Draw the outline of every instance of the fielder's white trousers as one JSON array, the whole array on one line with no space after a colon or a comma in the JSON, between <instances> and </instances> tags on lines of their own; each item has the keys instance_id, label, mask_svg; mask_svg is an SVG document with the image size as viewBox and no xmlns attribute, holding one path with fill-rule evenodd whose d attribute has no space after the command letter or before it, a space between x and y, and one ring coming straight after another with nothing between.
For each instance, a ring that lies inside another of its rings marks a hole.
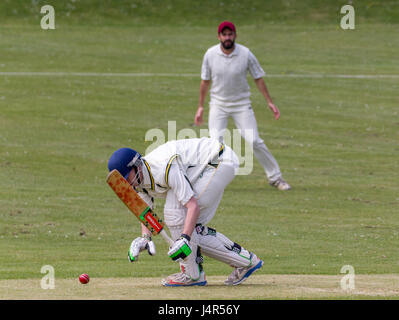
<instances>
[{"instance_id":1,"label":"fielder's white trousers","mask_svg":"<svg viewBox=\"0 0 399 320\"><path fill-rule=\"evenodd\" d=\"M262 166L270 183L274 182L282 176L278 163L266 146L264 142L260 137L258 131L257 124L254 112L250 104L236 107L225 107L214 104L210 104L210 108L208 120L208 124L211 137L217 139L222 142L224 137L228 122L229 117L233 117L232 118L243 139L253 146L253 150L256 157Z\"/></svg>"},{"instance_id":2,"label":"fielder's white trousers","mask_svg":"<svg viewBox=\"0 0 399 320\"><path fill-rule=\"evenodd\" d=\"M224 190L233 179L239 164L238 157L230 147L225 146L225 150L217 167L209 165L192 185L200 209L200 213L197 226L193 232L190 243L193 251L180 265L181 270L195 280L200 277L202 259L200 253L226 263L234 267L243 267L251 264L253 255L236 243L232 241L222 234L213 229L206 226L214 216L223 195ZM174 241L179 238L183 230L187 210L177 199L173 191L168 191L166 198L164 209L164 219Z\"/></svg>"}]
</instances>

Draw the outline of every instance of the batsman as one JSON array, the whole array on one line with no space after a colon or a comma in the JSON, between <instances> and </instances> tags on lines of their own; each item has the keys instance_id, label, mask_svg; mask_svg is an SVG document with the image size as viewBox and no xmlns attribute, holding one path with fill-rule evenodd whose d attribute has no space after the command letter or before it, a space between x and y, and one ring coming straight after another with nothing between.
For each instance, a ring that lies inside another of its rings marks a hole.
<instances>
[{"instance_id":1,"label":"batsman","mask_svg":"<svg viewBox=\"0 0 399 320\"><path fill-rule=\"evenodd\" d=\"M163 286L202 286L207 284L203 263L203 255L210 257L230 265L234 269L225 281L225 285L238 285L263 266L263 261L254 254L208 225L215 214L223 195L224 190L233 179L239 166L239 159L232 149L215 139L207 138L195 138L170 141L158 147L151 152L144 156L131 148L121 148L114 152L108 162L108 171L117 170L138 193L151 209L154 205L154 198L165 197L164 214L164 221L170 232L173 240L168 252L169 257L180 264L180 272L171 275L162 280ZM132 241L128 255L130 262L137 262L140 252L147 250L150 255L154 255L156 251L150 230L142 223L142 235Z\"/></svg>"}]
</instances>

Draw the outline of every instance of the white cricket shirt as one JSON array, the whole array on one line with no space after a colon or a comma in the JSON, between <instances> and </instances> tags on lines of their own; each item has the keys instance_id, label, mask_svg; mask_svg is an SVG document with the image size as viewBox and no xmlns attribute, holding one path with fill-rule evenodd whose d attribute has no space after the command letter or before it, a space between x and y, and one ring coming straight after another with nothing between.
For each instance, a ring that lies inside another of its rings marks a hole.
<instances>
[{"instance_id":1,"label":"white cricket shirt","mask_svg":"<svg viewBox=\"0 0 399 320\"><path fill-rule=\"evenodd\" d=\"M210 104L216 104L222 106L234 106L250 104L250 88L247 79L247 75L248 71L254 79L258 79L264 76L265 73L258 61L251 51L246 47L236 43L234 51L228 55L223 52L219 44L208 49L204 56L201 71L201 80L212 80L210 92Z\"/></svg>"},{"instance_id":2,"label":"white cricket shirt","mask_svg":"<svg viewBox=\"0 0 399 320\"><path fill-rule=\"evenodd\" d=\"M165 196L170 189L174 192L178 200L184 205L189 201L194 194L191 184L195 182L198 177L213 159L217 157L223 145L217 140L205 137L199 138L170 141L158 147L148 154L143 157L144 165L146 168L143 169L144 177L144 186L151 197L159 197Z\"/></svg>"}]
</instances>

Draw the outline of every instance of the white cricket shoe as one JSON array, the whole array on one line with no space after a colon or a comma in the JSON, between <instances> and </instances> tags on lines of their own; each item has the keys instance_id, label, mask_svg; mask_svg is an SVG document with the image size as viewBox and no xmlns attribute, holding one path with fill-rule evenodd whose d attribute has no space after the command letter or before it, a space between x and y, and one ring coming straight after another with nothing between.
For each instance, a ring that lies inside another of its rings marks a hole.
<instances>
[{"instance_id":1,"label":"white cricket shoe","mask_svg":"<svg viewBox=\"0 0 399 320\"><path fill-rule=\"evenodd\" d=\"M234 268L233 272L232 272L224 283L227 285L238 285L244 281L254 272L258 270L262 267L264 262L261 260L255 255L254 263L247 267L240 267Z\"/></svg>"},{"instance_id":2,"label":"white cricket shoe","mask_svg":"<svg viewBox=\"0 0 399 320\"><path fill-rule=\"evenodd\" d=\"M186 274L182 272L173 274L169 276L161 281L162 285L169 287L191 286L205 286L207 283L205 276L205 272L201 271L199 279L195 280L194 280L189 276Z\"/></svg>"},{"instance_id":3,"label":"white cricket shoe","mask_svg":"<svg viewBox=\"0 0 399 320\"><path fill-rule=\"evenodd\" d=\"M276 181L268 183L272 186L275 187L279 190L283 191L290 190L291 188L291 186L282 178L278 178Z\"/></svg>"}]
</instances>

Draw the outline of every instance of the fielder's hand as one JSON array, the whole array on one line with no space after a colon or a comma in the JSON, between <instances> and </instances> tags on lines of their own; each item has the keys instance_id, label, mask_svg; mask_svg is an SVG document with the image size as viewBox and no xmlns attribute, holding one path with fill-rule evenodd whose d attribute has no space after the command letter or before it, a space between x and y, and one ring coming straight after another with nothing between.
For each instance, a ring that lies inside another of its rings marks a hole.
<instances>
[{"instance_id":1,"label":"fielder's hand","mask_svg":"<svg viewBox=\"0 0 399 320\"><path fill-rule=\"evenodd\" d=\"M137 261L140 252L146 249L150 255L154 255L156 254L156 250L155 245L151 238L152 237L148 235L144 235L141 237L139 237L133 240L130 247L128 254L129 261L132 262Z\"/></svg>"},{"instance_id":2,"label":"fielder's hand","mask_svg":"<svg viewBox=\"0 0 399 320\"><path fill-rule=\"evenodd\" d=\"M195 117L194 122L196 126L199 126L203 124L203 109L204 111L203 107L198 107L198 109L195 115Z\"/></svg>"},{"instance_id":3,"label":"fielder's hand","mask_svg":"<svg viewBox=\"0 0 399 320\"><path fill-rule=\"evenodd\" d=\"M280 116L280 112L278 108L273 103L269 102L268 105L271 110L274 114L275 119L278 120Z\"/></svg>"},{"instance_id":4,"label":"fielder's hand","mask_svg":"<svg viewBox=\"0 0 399 320\"><path fill-rule=\"evenodd\" d=\"M188 235L182 234L182 236L177 240L174 243L170 248L168 252L169 257L174 261L179 262L181 262L192 253L192 249L189 242L190 241L190 237Z\"/></svg>"}]
</instances>

